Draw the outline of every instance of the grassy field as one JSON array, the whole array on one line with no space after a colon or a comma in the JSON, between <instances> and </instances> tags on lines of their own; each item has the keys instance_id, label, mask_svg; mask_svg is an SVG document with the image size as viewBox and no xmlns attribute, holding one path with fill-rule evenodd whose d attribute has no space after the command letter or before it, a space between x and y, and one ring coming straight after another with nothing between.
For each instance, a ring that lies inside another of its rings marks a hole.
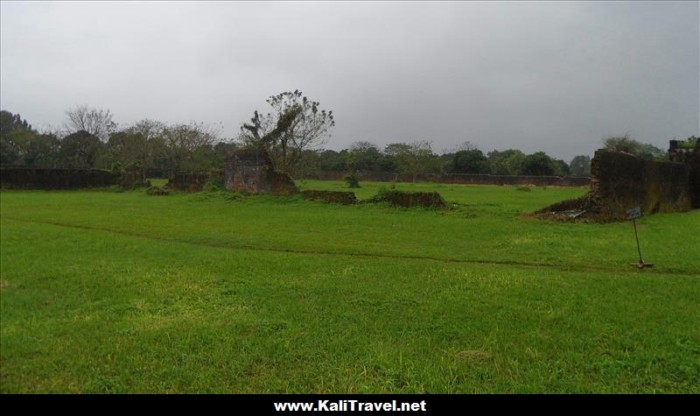
<instances>
[{"instance_id":1,"label":"grassy field","mask_svg":"<svg viewBox=\"0 0 700 416\"><path fill-rule=\"evenodd\" d=\"M147 196L145 192L77 191L73 192L5 191L0 192L0 393L47 392L102 393L700 393L700 211L644 217L638 223L644 258L656 267L640 271L630 265L638 259L631 224L548 223L521 215L552 203L584 194L584 188L532 188L415 184L397 184L398 189L440 192L454 207L449 211L393 208L382 204L337 205L271 196L242 196L224 192ZM341 182L301 181L301 189L347 190ZM366 200L387 184L362 183L356 194Z\"/></svg>"}]
</instances>

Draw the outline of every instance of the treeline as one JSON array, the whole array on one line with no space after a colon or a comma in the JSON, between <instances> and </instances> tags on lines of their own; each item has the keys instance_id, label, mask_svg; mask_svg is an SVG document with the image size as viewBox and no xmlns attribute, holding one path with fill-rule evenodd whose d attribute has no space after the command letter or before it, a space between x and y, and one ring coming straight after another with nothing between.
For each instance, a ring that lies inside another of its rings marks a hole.
<instances>
[{"instance_id":1,"label":"treeline","mask_svg":"<svg viewBox=\"0 0 700 416\"><path fill-rule=\"evenodd\" d=\"M0 110L0 166L5 167L67 168L89 168L140 172L145 177L169 177L178 172L197 172L223 168L227 155L235 148L235 144L217 141L215 130L200 123L170 124L149 120L143 120L118 131L108 112L88 109L83 116L71 121L64 132L40 133L18 114ZM102 118L101 122L95 123L97 118Z\"/></svg>"},{"instance_id":2,"label":"treeline","mask_svg":"<svg viewBox=\"0 0 700 416\"><path fill-rule=\"evenodd\" d=\"M119 130L109 112L80 106L67 111L69 121L62 132L39 132L18 114L0 110L0 166L5 167L77 168L95 168L111 170L140 172L144 177L170 177L179 172L198 172L224 168L228 158L234 150L244 145L243 141L219 140L217 130L200 123L168 124L151 120L143 120ZM568 163L541 152L529 154L513 149L485 153L466 142L453 151L438 154L433 151L430 142L393 143L381 148L370 142L360 141L341 151L304 149L290 173L294 177L308 177L323 172L342 172L351 173L382 172L408 174L414 177L432 173L555 176L588 176L591 159L587 156L577 156Z\"/></svg>"},{"instance_id":3,"label":"treeline","mask_svg":"<svg viewBox=\"0 0 700 416\"><path fill-rule=\"evenodd\" d=\"M569 165L565 161L553 158L543 152L528 154L516 149L510 149L485 153L465 142L460 148L454 151L437 154L433 152L430 142L422 141L407 143L392 143L381 149L373 143L363 141L353 143L350 148L339 151L325 150L305 153L301 176L313 176L314 172L349 172L353 173L380 172L408 174L414 177L438 173L455 174L530 175L535 176L587 176L590 170L590 156L576 156Z\"/></svg>"}]
</instances>

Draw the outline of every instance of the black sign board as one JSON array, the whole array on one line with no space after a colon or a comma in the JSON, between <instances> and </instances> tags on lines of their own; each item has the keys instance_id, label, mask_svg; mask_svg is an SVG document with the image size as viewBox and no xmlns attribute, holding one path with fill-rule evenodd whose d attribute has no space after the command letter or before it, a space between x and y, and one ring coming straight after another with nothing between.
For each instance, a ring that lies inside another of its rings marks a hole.
<instances>
[{"instance_id":1,"label":"black sign board","mask_svg":"<svg viewBox=\"0 0 700 416\"><path fill-rule=\"evenodd\" d=\"M637 245L639 257L639 262L635 264L632 264L641 269L647 267L653 267L653 264L649 263L643 263L639 240L636 225L636 219L642 217L642 212L641 207L636 207L626 211L626 216L627 220L632 220L635 233L635 237Z\"/></svg>"},{"instance_id":2,"label":"black sign board","mask_svg":"<svg viewBox=\"0 0 700 416\"><path fill-rule=\"evenodd\" d=\"M640 207L636 207L627 211L626 212L626 216L627 220L631 220L639 218L642 216L642 212Z\"/></svg>"}]
</instances>

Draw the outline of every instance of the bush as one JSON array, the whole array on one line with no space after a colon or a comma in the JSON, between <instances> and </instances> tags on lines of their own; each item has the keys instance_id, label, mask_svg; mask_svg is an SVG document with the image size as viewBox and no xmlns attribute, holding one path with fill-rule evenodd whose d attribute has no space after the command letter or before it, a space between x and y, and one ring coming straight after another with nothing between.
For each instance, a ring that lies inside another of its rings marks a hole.
<instances>
[{"instance_id":1,"label":"bush","mask_svg":"<svg viewBox=\"0 0 700 416\"><path fill-rule=\"evenodd\" d=\"M218 174L212 174L207 180L204 184L202 190L206 192L217 192L224 191L225 189L223 176Z\"/></svg>"},{"instance_id":2,"label":"bush","mask_svg":"<svg viewBox=\"0 0 700 416\"><path fill-rule=\"evenodd\" d=\"M372 202L382 202L384 201L396 206L409 207L417 207L441 209L446 209L450 207L438 192L406 192L395 190L388 190L383 187L379 189L378 194L371 199Z\"/></svg>"},{"instance_id":3,"label":"bush","mask_svg":"<svg viewBox=\"0 0 700 416\"><path fill-rule=\"evenodd\" d=\"M349 188L360 188L359 181L359 180L355 174L347 175L344 179L346 183L347 183Z\"/></svg>"},{"instance_id":4,"label":"bush","mask_svg":"<svg viewBox=\"0 0 700 416\"><path fill-rule=\"evenodd\" d=\"M170 190L166 187L152 187L154 186L147 188L147 194L153 196L163 196L168 195L170 194Z\"/></svg>"}]
</instances>

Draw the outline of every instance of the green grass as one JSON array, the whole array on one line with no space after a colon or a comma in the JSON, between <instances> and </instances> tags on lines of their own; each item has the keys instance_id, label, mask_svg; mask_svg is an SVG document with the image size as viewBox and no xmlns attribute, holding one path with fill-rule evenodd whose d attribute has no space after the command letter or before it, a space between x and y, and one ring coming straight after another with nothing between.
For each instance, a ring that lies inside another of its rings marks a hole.
<instances>
[{"instance_id":1,"label":"green grass","mask_svg":"<svg viewBox=\"0 0 700 416\"><path fill-rule=\"evenodd\" d=\"M698 393L700 384L700 211L644 217L638 223L644 258L656 267L640 271L631 266L637 257L632 225L542 222L521 214L586 192L580 188L533 188L530 193L504 187L398 183L397 189L439 192L456 207L446 212L365 204L345 206L270 196L241 197L226 193L174 194L155 198L143 192L53 192L3 191L0 195L0 393L34 392L277 393ZM304 181L301 189L347 190L342 182ZM367 200L386 184L361 182L358 198Z\"/></svg>"}]
</instances>

